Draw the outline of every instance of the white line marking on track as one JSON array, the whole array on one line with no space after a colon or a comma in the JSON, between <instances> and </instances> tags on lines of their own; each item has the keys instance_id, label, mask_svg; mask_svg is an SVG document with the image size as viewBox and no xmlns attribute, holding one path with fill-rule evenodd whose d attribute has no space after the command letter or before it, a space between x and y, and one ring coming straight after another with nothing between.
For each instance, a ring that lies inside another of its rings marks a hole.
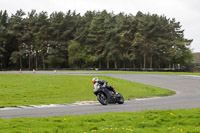
<instances>
[{"instance_id":1,"label":"white line marking on track","mask_svg":"<svg viewBox=\"0 0 200 133\"><path fill-rule=\"evenodd\" d=\"M161 97L152 97L148 98L144 98L134 99L137 101L147 100L154 99L163 98Z\"/></svg>"},{"instance_id":2,"label":"white line marking on track","mask_svg":"<svg viewBox=\"0 0 200 133\"><path fill-rule=\"evenodd\" d=\"M178 75L180 76L191 77L200 78L200 76L194 75Z\"/></svg>"},{"instance_id":3,"label":"white line marking on track","mask_svg":"<svg viewBox=\"0 0 200 133\"><path fill-rule=\"evenodd\" d=\"M97 101L82 101L78 102L69 104L57 104L43 105L34 105L22 106L10 107L0 108L0 112L2 110L7 110L22 109L28 109L41 108L45 108L60 107L75 106L77 106L82 105L80 106L86 105L90 105L101 104Z\"/></svg>"}]
</instances>

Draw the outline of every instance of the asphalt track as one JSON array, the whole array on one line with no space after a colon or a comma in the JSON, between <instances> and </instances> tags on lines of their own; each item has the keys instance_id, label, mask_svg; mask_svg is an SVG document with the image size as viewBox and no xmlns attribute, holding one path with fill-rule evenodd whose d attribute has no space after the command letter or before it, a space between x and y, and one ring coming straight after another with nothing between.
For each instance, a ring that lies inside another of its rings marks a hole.
<instances>
[{"instance_id":1,"label":"asphalt track","mask_svg":"<svg viewBox=\"0 0 200 133\"><path fill-rule=\"evenodd\" d=\"M98 103L90 104L81 104L83 105L75 104L68 104L48 107L44 106L38 107L32 107L10 108L0 109L0 118L11 119L9 118L26 117L42 117L53 116L76 115L80 115L100 113L111 112L131 112L147 110L160 110L177 109L181 109L200 108L200 76L184 75L173 75L151 74L93 74L96 75L105 75L132 81L160 87L168 89L174 90L178 93L172 96L164 97L148 98L131 100L125 101L124 105L113 104L105 106ZM72 72L57 72L57 74L77 74ZM53 74L53 72L36 72L39 74ZM23 74L30 73L32 72L24 72ZM7 72L10 73L19 73L17 72ZM92 73L88 75L93 75Z\"/></svg>"}]
</instances>

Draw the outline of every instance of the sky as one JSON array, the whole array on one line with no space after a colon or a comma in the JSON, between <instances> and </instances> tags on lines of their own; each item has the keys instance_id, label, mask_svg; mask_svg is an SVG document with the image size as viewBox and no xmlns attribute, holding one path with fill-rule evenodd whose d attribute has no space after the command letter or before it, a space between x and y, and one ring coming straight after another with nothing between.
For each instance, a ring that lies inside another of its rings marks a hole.
<instances>
[{"instance_id":1,"label":"sky","mask_svg":"<svg viewBox=\"0 0 200 133\"><path fill-rule=\"evenodd\" d=\"M182 30L184 30L184 37L187 39L193 39L190 49L194 52L200 52L200 0L0 0L0 10L7 10L9 16L16 13L17 10L22 9L26 13L30 12L31 10L35 9L38 13L42 11L47 11L49 15L56 10L57 12L61 11L65 13L69 10L76 11L76 13L81 13L82 16L86 11L91 10L99 11L106 10L115 14L122 12L129 14L136 15L137 12L140 11L144 13L163 15L170 19L175 18L176 22L180 22L180 25L182 25Z\"/></svg>"}]
</instances>

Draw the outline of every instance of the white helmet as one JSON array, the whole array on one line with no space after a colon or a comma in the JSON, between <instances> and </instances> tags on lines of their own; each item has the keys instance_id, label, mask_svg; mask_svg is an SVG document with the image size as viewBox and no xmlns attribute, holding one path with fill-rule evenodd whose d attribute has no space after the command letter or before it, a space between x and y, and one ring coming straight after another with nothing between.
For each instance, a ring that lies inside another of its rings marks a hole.
<instances>
[{"instance_id":1,"label":"white helmet","mask_svg":"<svg viewBox=\"0 0 200 133\"><path fill-rule=\"evenodd\" d=\"M93 83L95 84L98 80L97 76L96 78L95 76L92 80Z\"/></svg>"}]
</instances>

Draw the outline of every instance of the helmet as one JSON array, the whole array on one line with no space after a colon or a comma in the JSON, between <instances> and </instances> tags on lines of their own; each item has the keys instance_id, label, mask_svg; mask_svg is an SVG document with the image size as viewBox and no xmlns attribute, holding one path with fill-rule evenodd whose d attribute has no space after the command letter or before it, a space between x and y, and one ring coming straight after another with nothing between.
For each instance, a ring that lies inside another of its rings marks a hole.
<instances>
[{"instance_id":1,"label":"helmet","mask_svg":"<svg viewBox=\"0 0 200 133\"><path fill-rule=\"evenodd\" d=\"M96 78L95 76L92 80L93 83L95 84L98 80L97 76Z\"/></svg>"}]
</instances>

